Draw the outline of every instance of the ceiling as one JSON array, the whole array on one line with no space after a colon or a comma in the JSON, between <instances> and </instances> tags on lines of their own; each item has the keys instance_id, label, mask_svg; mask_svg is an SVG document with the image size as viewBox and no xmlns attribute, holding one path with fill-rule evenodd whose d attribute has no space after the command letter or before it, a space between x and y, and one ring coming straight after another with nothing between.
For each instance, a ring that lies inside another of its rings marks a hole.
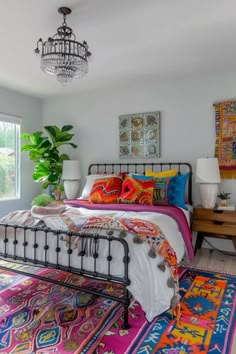
<instances>
[{"instance_id":1,"label":"ceiling","mask_svg":"<svg viewBox=\"0 0 236 354\"><path fill-rule=\"evenodd\" d=\"M38 97L45 97L53 95L78 94L92 90L99 90L105 88L125 86L135 80L141 81L154 79L164 80L194 77L201 75L236 71L236 0L230 0L63 0L6 0L1 2L0 41L0 85L28 94ZM72 12L67 18L67 24L73 29L78 41L86 40L92 53L92 60L89 64L89 73L82 79L76 79L66 88L61 86L56 79L43 73L40 68L40 57L35 55L34 51L37 41L40 37L44 40L53 35L62 22L62 17L56 10L61 6L71 7Z\"/></svg>"}]
</instances>

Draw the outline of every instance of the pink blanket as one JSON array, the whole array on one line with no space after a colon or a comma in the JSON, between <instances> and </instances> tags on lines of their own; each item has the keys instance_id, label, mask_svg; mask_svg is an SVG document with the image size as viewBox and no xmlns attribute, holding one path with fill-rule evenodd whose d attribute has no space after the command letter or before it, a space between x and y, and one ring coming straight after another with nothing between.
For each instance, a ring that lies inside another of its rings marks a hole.
<instances>
[{"instance_id":1,"label":"pink blanket","mask_svg":"<svg viewBox=\"0 0 236 354\"><path fill-rule=\"evenodd\" d=\"M124 211L147 212L153 212L165 214L173 218L178 224L180 230L183 236L188 254L189 259L192 260L194 257L192 242L192 234L187 220L185 215L182 210L174 206L156 206L133 204L92 204L87 200L76 199L72 200L65 200L64 203L71 206L76 207L81 207L94 210L119 210Z\"/></svg>"}]
</instances>

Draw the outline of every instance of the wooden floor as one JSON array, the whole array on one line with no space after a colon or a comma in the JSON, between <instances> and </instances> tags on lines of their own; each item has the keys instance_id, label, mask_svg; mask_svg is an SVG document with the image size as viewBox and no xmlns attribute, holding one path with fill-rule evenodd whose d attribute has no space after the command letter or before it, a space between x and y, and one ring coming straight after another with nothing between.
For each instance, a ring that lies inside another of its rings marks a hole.
<instances>
[{"instance_id":1,"label":"wooden floor","mask_svg":"<svg viewBox=\"0 0 236 354\"><path fill-rule=\"evenodd\" d=\"M190 264L195 265L199 267L202 267L219 271L228 273L232 273L236 274L236 256L231 256L223 254L221 252L214 250L204 248L200 248L202 249L199 249L194 259ZM228 354L236 354L236 335L234 335L234 340L231 353Z\"/></svg>"},{"instance_id":2,"label":"wooden floor","mask_svg":"<svg viewBox=\"0 0 236 354\"><path fill-rule=\"evenodd\" d=\"M205 248L200 248L202 249L199 249L193 261L191 264L201 267L207 268L211 269L228 273L232 273L236 274L236 254L235 252L235 256L232 256L226 255L218 251Z\"/></svg>"}]
</instances>

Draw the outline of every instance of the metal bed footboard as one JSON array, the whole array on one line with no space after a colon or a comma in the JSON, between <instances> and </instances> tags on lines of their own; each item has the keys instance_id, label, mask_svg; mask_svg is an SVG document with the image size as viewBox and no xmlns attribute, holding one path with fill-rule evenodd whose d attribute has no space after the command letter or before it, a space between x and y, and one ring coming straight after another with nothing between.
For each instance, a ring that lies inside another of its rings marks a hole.
<instances>
[{"instance_id":1,"label":"metal bed footboard","mask_svg":"<svg viewBox=\"0 0 236 354\"><path fill-rule=\"evenodd\" d=\"M130 302L130 295L127 286L131 283L128 276L129 256L129 248L125 239L107 235L101 235L99 231L91 232L76 232L60 230L53 230L46 227L34 227L0 223L0 257L7 260L18 261L32 265L38 265L57 269L95 280L105 281L118 284L123 286L124 292L122 297L115 296L111 294L103 293L95 289L90 289L53 279L40 275L25 272L18 269L12 270L15 272L66 287L111 299L123 304L124 310L124 319L123 328L129 328L128 317L128 309ZM113 275L111 271L114 249L118 244L122 247L122 254L123 270L121 276ZM100 255L99 254L99 242L105 242L107 246L107 252L105 261L107 266L107 272L103 273L99 272L97 267ZM90 269L86 269L85 262L86 255L85 246L87 240L93 241L93 247L90 265ZM72 236L80 237L80 249L72 249ZM66 236L68 239L68 244L66 252L61 247L61 239ZM78 264L76 261L76 267L72 262L72 254L74 258L77 251ZM11 270L11 269L0 264L0 268L6 270ZM61 260L63 255L63 263Z\"/></svg>"}]
</instances>

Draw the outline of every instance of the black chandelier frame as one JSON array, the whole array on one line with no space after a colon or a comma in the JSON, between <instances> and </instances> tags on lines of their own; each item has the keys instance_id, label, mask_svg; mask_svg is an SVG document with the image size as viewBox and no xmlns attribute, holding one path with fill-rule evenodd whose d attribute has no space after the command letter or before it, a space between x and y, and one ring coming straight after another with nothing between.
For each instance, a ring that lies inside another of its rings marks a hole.
<instances>
[{"instance_id":1,"label":"black chandelier frame","mask_svg":"<svg viewBox=\"0 0 236 354\"><path fill-rule=\"evenodd\" d=\"M86 41L78 42L72 28L67 25L66 20L66 16L72 12L70 8L66 7L59 7L58 12L63 15L63 24L57 28L57 33L49 37L45 42L41 37L37 42L37 46L34 53L41 55L41 67L44 72L50 75L57 76L61 75L65 77L67 76L71 79L78 77L83 77L87 72L88 60L92 55L89 49ZM41 53L40 50L40 44L41 46Z\"/></svg>"}]
</instances>

